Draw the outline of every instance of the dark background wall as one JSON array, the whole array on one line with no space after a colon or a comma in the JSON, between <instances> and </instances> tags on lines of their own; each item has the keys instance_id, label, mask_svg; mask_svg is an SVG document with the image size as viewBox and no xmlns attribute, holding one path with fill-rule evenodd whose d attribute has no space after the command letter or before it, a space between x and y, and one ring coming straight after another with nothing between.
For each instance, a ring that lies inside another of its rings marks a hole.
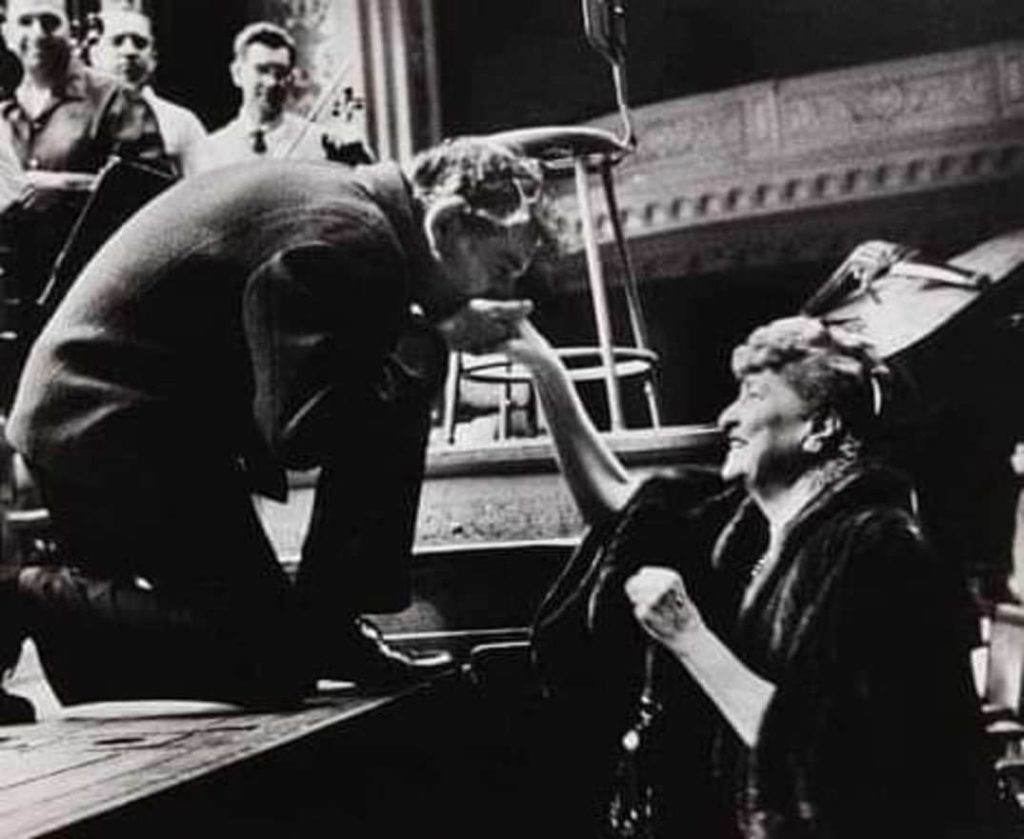
<instances>
[{"instance_id":1,"label":"dark background wall","mask_svg":"<svg viewBox=\"0 0 1024 839\"><path fill-rule=\"evenodd\" d=\"M1024 37L1024 4L1014 0L633 0L627 6L631 103L638 105L774 78L781 78ZM443 129L446 134L482 132L532 124L571 123L611 112L614 108L612 81L604 62L585 42L579 0L522 0L510 4L488 0L436 0ZM661 355L663 408L669 423L710 420L732 396L729 351L754 325L795 311L835 265L801 263L760 270L742 270L641 283L654 346ZM539 298L537 319L559 345L594 343L594 331L588 295L557 290ZM628 421L641 425L646 417L637 387L626 386ZM876 229L866 225L863 238L905 239L912 228ZM617 337L627 336L624 303L613 302ZM587 401L594 414L603 415L604 400L599 388Z\"/></svg>"},{"instance_id":2,"label":"dark background wall","mask_svg":"<svg viewBox=\"0 0 1024 839\"><path fill-rule=\"evenodd\" d=\"M634 105L769 78L777 78L1024 36L1024 3L1012 0L685 0L635 0L628 4L629 74ZM494 0L436 0L444 127L447 133L482 131L538 123L576 121L611 111L613 107L611 84L601 58L590 51L583 37L580 4L577 0L522 0L505 4Z\"/></svg>"},{"instance_id":3,"label":"dark background wall","mask_svg":"<svg viewBox=\"0 0 1024 839\"><path fill-rule=\"evenodd\" d=\"M641 293L652 346L660 357L659 397L664 420L671 424L712 421L735 394L735 383L730 370L731 351L756 325L797 311L832 268L832 264L806 263L781 268L751 269L642 282ZM589 294L582 291L569 292L539 281L526 290L536 305L533 321L558 346L596 345L596 333ZM636 379L622 384L626 425L641 428L649 422L642 388ZM614 285L609 296L614 335L619 343L629 343L628 311L621 286ZM607 427L607 405L602 383L581 385L582 396L600 426Z\"/></svg>"},{"instance_id":4,"label":"dark background wall","mask_svg":"<svg viewBox=\"0 0 1024 839\"><path fill-rule=\"evenodd\" d=\"M163 95L187 105L197 112L208 128L218 127L233 117L239 101L228 70L232 54L232 43L235 33L251 20L258 19L258 11L251 3L238 0L164 0L153 4L153 13L157 42L161 52L156 84Z\"/></svg>"}]
</instances>

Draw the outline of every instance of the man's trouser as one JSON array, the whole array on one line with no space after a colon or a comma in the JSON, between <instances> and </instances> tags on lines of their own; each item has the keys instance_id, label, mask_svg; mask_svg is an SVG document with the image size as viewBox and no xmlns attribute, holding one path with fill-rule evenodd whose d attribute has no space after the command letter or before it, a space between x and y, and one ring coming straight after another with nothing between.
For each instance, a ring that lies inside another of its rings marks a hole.
<instances>
[{"instance_id":1,"label":"man's trouser","mask_svg":"<svg viewBox=\"0 0 1024 839\"><path fill-rule=\"evenodd\" d=\"M259 522L240 468L233 462L196 459L195 451L174 457L165 452L138 458L135 470L124 457L116 469L70 482L34 470L52 516L59 547L58 565L29 568L21 573L20 587L28 606L28 628L39 648L44 668L58 697L65 703L118 699L192 698L250 702L277 701L299 696L311 682L310 656L293 590Z\"/></svg>"}]
</instances>

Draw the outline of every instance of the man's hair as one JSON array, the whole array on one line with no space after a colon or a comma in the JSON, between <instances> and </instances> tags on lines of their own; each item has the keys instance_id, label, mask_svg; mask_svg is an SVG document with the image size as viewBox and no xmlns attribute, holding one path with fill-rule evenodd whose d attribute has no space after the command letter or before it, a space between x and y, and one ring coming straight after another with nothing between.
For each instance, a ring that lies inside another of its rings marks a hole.
<instances>
[{"instance_id":1,"label":"man's hair","mask_svg":"<svg viewBox=\"0 0 1024 839\"><path fill-rule=\"evenodd\" d=\"M558 251L559 243L555 223L548 205L543 199L544 174L540 163L486 137L465 136L446 140L440 144L420 152L412 161L410 177L415 194L425 207L451 197L460 197L472 207L500 216L509 208L509 202L528 201L543 256L548 259Z\"/></svg>"},{"instance_id":2,"label":"man's hair","mask_svg":"<svg viewBox=\"0 0 1024 839\"><path fill-rule=\"evenodd\" d=\"M266 21L260 21L249 24L236 35L234 42L234 60L239 61L244 60L246 50L254 43L262 44L273 49L287 48L289 55L289 62L293 67L297 61L297 47L293 38L282 26Z\"/></svg>"},{"instance_id":3,"label":"man's hair","mask_svg":"<svg viewBox=\"0 0 1024 839\"><path fill-rule=\"evenodd\" d=\"M840 327L825 324L821 320L805 316L795 316L776 320L754 330L745 341L734 349L732 357L733 374L739 379L754 372L770 370L781 375L800 397L814 409L831 408L837 413L848 433L862 441L872 436L881 410L882 389L890 374L871 342Z\"/></svg>"},{"instance_id":4,"label":"man's hair","mask_svg":"<svg viewBox=\"0 0 1024 839\"><path fill-rule=\"evenodd\" d=\"M543 184L543 175L538 163L486 138L478 137L462 137L449 140L419 153L412 162L411 178L418 197L428 203L444 198L458 196L472 204L480 199L493 188L518 181L523 183L532 191L539 190Z\"/></svg>"}]
</instances>

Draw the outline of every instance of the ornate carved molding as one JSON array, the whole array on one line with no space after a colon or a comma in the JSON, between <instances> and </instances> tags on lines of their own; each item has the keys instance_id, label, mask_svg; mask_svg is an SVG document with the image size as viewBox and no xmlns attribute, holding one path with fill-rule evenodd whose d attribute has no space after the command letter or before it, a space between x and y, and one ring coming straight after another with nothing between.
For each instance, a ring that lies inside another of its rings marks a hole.
<instances>
[{"instance_id":1,"label":"ornate carved molding","mask_svg":"<svg viewBox=\"0 0 1024 839\"><path fill-rule=\"evenodd\" d=\"M755 228L771 229L774 219L790 219L789 238L800 239L799 221L825 209L862 208L865 202L894 208L894 199L912 200L932 192L997 184L1024 176L1024 42L1013 42L778 81L768 81L718 93L663 102L638 109L634 114L640 146L618 171L620 209L626 230L643 252L645 238L658 238L660 259L649 267L655 275L676 276L707 267L710 259L687 257L674 260L665 238L692 239L699 230L729 257L730 231L747 243L758 241ZM581 228L573 195L565 188L555 200L570 252L579 248ZM599 235L610 241L610 224L606 213L597 219ZM614 128L614 116L594 121L603 127Z\"/></svg>"}]
</instances>

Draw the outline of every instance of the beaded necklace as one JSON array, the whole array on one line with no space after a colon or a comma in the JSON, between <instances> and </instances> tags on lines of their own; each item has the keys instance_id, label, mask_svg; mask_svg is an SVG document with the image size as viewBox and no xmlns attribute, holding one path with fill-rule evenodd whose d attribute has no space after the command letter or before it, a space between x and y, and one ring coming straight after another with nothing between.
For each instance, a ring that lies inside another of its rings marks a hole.
<instances>
[{"instance_id":1,"label":"beaded necklace","mask_svg":"<svg viewBox=\"0 0 1024 839\"><path fill-rule=\"evenodd\" d=\"M771 554L768 550L757 560L749 570L748 584L753 583L765 570L771 558Z\"/></svg>"}]
</instances>

